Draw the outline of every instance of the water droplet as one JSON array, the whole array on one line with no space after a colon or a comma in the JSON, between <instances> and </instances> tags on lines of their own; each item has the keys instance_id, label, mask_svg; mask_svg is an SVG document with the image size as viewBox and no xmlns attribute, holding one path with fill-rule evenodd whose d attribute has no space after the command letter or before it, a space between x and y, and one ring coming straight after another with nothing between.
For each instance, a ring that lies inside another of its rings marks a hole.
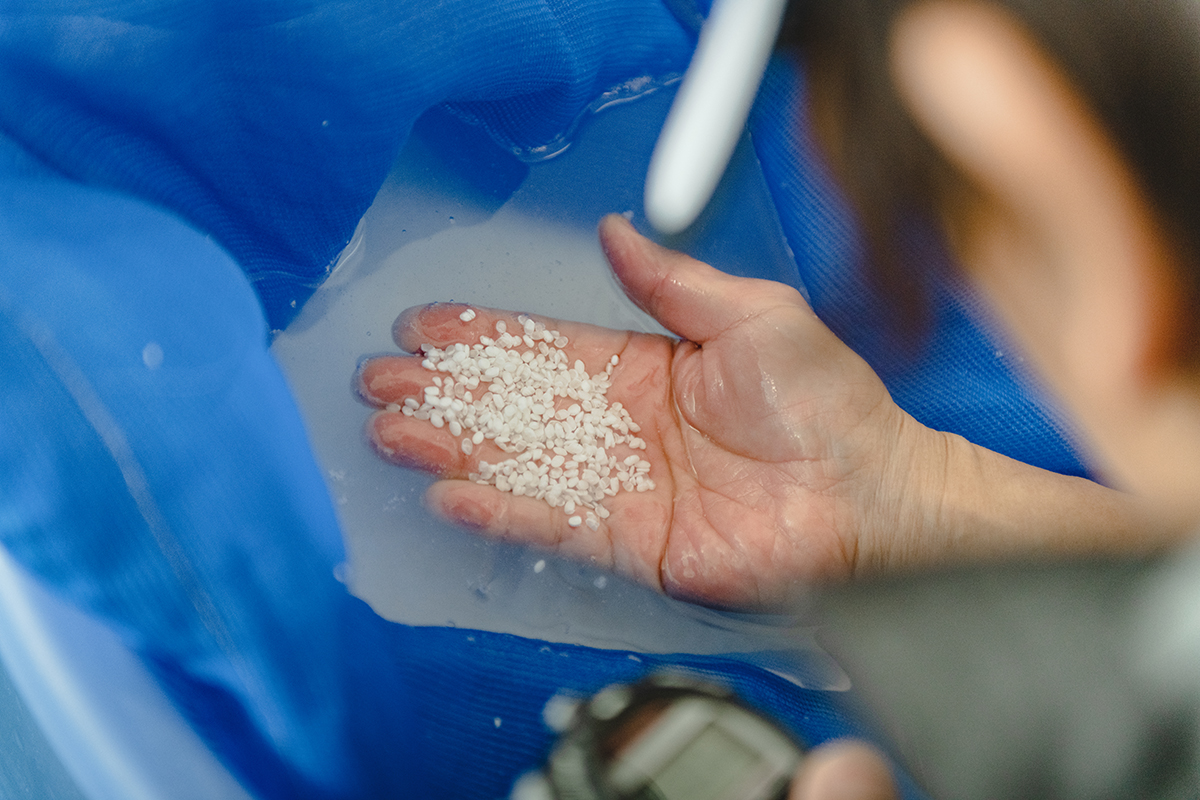
<instances>
[{"instance_id":1,"label":"water droplet","mask_svg":"<svg viewBox=\"0 0 1200 800\"><path fill-rule=\"evenodd\" d=\"M161 346L156 342L150 342L143 348L142 355L142 359L145 366L150 370L156 370L162 365L164 358L164 352Z\"/></svg>"}]
</instances>

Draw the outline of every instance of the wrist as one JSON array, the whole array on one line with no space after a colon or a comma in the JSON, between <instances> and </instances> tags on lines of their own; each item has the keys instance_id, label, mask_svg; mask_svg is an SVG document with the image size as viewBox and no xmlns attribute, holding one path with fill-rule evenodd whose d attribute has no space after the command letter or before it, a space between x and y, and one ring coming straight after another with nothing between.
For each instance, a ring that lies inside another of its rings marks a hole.
<instances>
[{"instance_id":1,"label":"wrist","mask_svg":"<svg viewBox=\"0 0 1200 800\"><path fill-rule=\"evenodd\" d=\"M907 416L886 482L903 495L890 500L895 509L892 532L877 531L872 534L882 543L875 558L865 566L881 569L934 566L948 563L1039 556L1061 557L1144 553L1178 540L1186 531L1162 522L1138 498L1079 477L1063 475L1026 464L974 444L959 435L929 429Z\"/></svg>"},{"instance_id":2,"label":"wrist","mask_svg":"<svg viewBox=\"0 0 1200 800\"><path fill-rule=\"evenodd\" d=\"M949 546L957 523L949 520L963 502L964 487L951 485L962 478L955 463L963 457L957 450L959 437L926 427L895 406L895 419L888 426L890 432L882 449L884 457L872 503L865 504L859 532L859 556L854 566L856 575L864 575L930 563Z\"/></svg>"}]
</instances>

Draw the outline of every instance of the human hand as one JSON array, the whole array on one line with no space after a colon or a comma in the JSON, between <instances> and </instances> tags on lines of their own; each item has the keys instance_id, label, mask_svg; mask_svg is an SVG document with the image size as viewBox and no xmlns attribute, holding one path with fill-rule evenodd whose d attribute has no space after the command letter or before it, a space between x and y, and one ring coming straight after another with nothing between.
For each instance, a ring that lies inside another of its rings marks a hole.
<instances>
[{"instance_id":1,"label":"human hand","mask_svg":"<svg viewBox=\"0 0 1200 800\"><path fill-rule=\"evenodd\" d=\"M568 526L566 515L530 497L516 497L465 479L479 464L509 457L487 441L467 457L447 431L385 409L389 404L420 397L431 376L414 356L367 360L357 378L363 400L381 409L367 423L368 438L386 459L440 475L425 498L433 511L488 536L545 547L565 556L615 570L675 596L712 605L770 607L785 603L814 581L951 561L1015 556L1138 552L1174 540L1183 532L1154 526L1151 514L1131 497L1083 479L1046 472L921 425L896 406L874 371L826 328L794 289L778 283L733 277L644 239L620 216L601 222L600 241L628 297L683 339L611 330L542 318L542 322L566 336L569 359L580 358L594 374L615 352L620 358L607 399L622 403L641 426L655 491L619 494L604 501L611 515L596 528ZM443 304L407 310L396 322L393 338L406 352L494 335L494 321L505 318L515 330L515 314L484 309L468 324L458 318L464 306Z\"/></svg>"},{"instance_id":2,"label":"human hand","mask_svg":"<svg viewBox=\"0 0 1200 800\"><path fill-rule=\"evenodd\" d=\"M820 746L807 754L792 783L787 800L896 800L899 795L887 763L880 753L868 745L853 740L838 740Z\"/></svg>"},{"instance_id":3,"label":"human hand","mask_svg":"<svg viewBox=\"0 0 1200 800\"><path fill-rule=\"evenodd\" d=\"M717 605L768 606L784 601L807 581L850 575L866 561L880 559L878 544L902 528L911 486L925 474L913 461L913 439L926 430L897 408L872 370L828 331L794 289L777 283L732 277L645 240L621 217L610 217L601 224L600 240L628 296L683 340L537 318L569 339L566 352L596 373L614 352L620 356L607 399L621 402L641 427L655 490L605 498L610 515L597 529L567 526L567 515L531 497L518 497L464 479L483 461L494 463L508 457L487 439L466 456L448 431L389 410L378 411L367 424L368 437L386 459L436 473L443 479L428 489L427 504L436 512L489 536L550 548L563 555L613 569L677 596ZM515 329L515 315L480 308L471 322L460 321L461 305L439 304L405 311L394 327L395 342L407 352L495 335L494 322L503 318ZM380 409L409 397L420 398L431 377L418 356L376 358L365 363L358 374L360 395Z\"/></svg>"}]
</instances>

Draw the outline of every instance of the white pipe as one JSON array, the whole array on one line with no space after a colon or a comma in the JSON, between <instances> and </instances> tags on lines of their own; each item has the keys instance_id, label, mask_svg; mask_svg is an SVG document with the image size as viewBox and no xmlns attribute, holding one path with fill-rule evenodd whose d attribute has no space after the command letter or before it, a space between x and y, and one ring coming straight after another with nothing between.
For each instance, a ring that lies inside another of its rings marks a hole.
<instances>
[{"instance_id":1,"label":"white pipe","mask_svg":"<svg viewBox=\"0 0 1200 800\"><path fill-rule=\"evenodd\" d=\"M727 165L743 129L781 24L787 0L715 0L699 37L697 48L655 147L646 179L644 203L647 217L654 227L664 234L676 234L691 225L709 201Z\"/></svg>"}]
</instances>

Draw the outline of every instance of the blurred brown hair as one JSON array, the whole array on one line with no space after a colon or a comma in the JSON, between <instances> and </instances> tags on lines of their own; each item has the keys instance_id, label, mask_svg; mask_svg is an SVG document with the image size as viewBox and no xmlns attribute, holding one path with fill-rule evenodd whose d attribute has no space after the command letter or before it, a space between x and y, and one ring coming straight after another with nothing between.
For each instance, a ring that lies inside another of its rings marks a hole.
<instances>
[{"instance_id":1,"label":"blurred brown hair","mask_svg":"<svg viewBox=\"0 0 1200 800\"><path fill-rule=\"evenodd\" d=\"M1200 356L1195 317L1200 315L1200 3L1196 0L981 0L1007 9L1058 64L1106 128L1140 180L1185 269L1178 279L1187 296L1191 330L1186 331L1191 356ZM879 285L919 318L924 299L914 295L911 273L899 236L905 221L915 215L936 220L957 207L968 193L967 186L908 118L891 84L888 53L891 23L902 8L923 0L792 0L779 44L796 49L809 74L813 117L819 137L861 221Z\"/></svg>"}]
</instances>

